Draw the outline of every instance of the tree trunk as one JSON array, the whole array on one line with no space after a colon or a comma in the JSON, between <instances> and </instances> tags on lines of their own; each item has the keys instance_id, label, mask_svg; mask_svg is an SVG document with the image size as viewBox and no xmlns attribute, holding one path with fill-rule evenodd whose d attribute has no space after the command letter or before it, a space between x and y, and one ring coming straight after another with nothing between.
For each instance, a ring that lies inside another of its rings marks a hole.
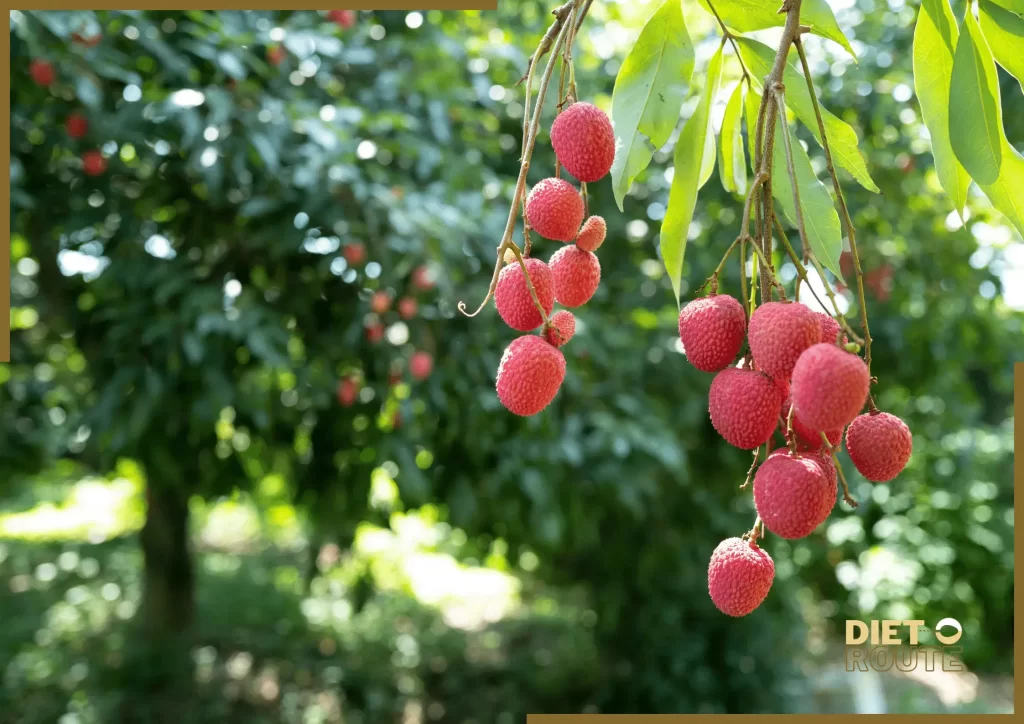
<instances>
[{"instance_id":1,"label":"tree trunk","mask_svg":"<svg viewBox=\"0 0 1024 724\"><path fill-rule=\"evenodd\" d=\"M195 580L189 540L187 498L180 489L151 483L147 487L147 511L146 522L141 533L141 542L144 558L142 617L147 633L154 637L177 636L187 631L193 623L195 611Z\"/></svg>"}]
</instances>

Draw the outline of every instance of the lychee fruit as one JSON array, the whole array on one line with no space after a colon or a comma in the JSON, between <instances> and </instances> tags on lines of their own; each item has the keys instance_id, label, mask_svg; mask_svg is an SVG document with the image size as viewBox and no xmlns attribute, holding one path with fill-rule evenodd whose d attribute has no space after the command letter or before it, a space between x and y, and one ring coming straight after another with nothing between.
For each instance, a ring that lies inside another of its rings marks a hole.
<instances>
[{"instance_id":1,"label":"lychee fruit","mask_svg":"<svg viewBox=\"0 0 1024 724\"><path fill-rule=\"evenodd\" d=\"M370 305L373 312L377 314L384 314L389 311L391 304L391 295L385 291L376 291L371 298Z\"/></svg>"},{"instance_id":2,"label":"lychee fruit","mask_svg":"<svg viewBox=\"0 0 1024 724\"><path fill-rule=\"evenodd\" d=\"M266 58L269 63L275 66L279 66L284 61L287 56L287 52L283 46L279 45L275 45L266 51Z\"/></svg>"},{"instance_id":3,"label":"lychee fruit","mask_svg":"<svg viewBox=\"0 0 1024 724\"><path fill-rule=\"evenodd\" d=\"M798 450L809 451L817 451L823 448L820 432L812 429L802 422L794 410L791 421L792 430L796 438L796 445ZM791 407L791 399L786 399L783 403L780 413L780 431L785 435ZM841 443L843 434L843 427L825 432L829 445L834 448Z\"/></svg>"},{"instance_id":4,"label":"lychee fruit","mask_svg":"<svg viewBox=\"0 0 1024 724\"><path fill-rule=\"evenodd\" d=\"M366 259L366 248L361 242L353 242L345 245L342 249L342 254L346 261L351 266L357 266L362 264Z\"/></svg>"},{"instance_id":5,"label":"lychee fruit","mask_svg":"<svg viewBox=\"0 0 1024 724\"><path fill-rule=\"evenodd\" d=\"M775 430L783 398L780 390L770 377L759 371L730 367L718 372L712 382L709 393L709 411L713 426L726 441L739 448L750 450L767 441Z\"/></svg>"},{"instance_id":6,"label":"lychee fruit","mask_svg":"<svg viewBox=\"0 0 1024 724\"><path fill-rule=\"evenodd\" d=\"M707 372L717 372L728 366L734 361L742 346L746 330L746 316L742 306L733 296L714 294L706 297L695 299L683 307L678 316L678 332L688 361L697 369Z\"/></svg>"},{"instance_id":7,"label":"lychee fruit","mask_svg":"<svg viewBox=\"0 0 1024 724\"><path fill-rule=\"evenodd\" d=\"M864 477L873 482L887 482L893 479L904 469L912 453L912 435L907 425L897 416L882 411L860 415L851 422L846 433L846 441L848 453L853 464Z\"/></svg>"},{"instance_id":8,"label":"lychee fruit","mask_svg":"<svg viewBox=\"0 0 1024 724\"><path fill-rule=\"evenodd\" d=\"M72 33L72 41L77 44L87 47L93 47L99 44L102 39L102 35L97 33L96 35L87 37L78 32Z\"/></svg>"},{"instance_id":9,"label":"lychee fruit","mask_svg":"<svg viewBox=\"0 0 1024 724\"><path fill-rule=\"evenodd\" d=\"M831 486L836 488L838 497L838 475L831 453L823 449L818 451L803 453L808 455L819 464Z\"/></svg>"},{"instance_id":10,"label":"lychee fruit","mask_svg":"<svg viewBox=\"0 0 1024 724\"><path fill-rule=\"evenodd\" d=\"M859 414L868 396L870 381L867 366L861 358L832 344L818 343L804 351L793 369L791 381L791 397L796 413L809 430L830 431L843 428Z\"/></svg>"},{"instance_id":11,"label":"lychee fruit","mask_svg":"<svg viewBox=\"0 0 1024 724\"><path fill-rule=\"evenodd\" d=\"M402 318L407 320L416 316L418 309L418 307L416 299L411 297L402 297L398 303L398 311Z\"/></svg>"},{"instance_id":12,"label":"lychee fruit","mask_svg":"<svg viewBox=\"0 0 1024 724\"><path fill-rule=\"evenodd\" d=\"M561 310L550 317L551 326L544 331L545 338L548 342L556 347L561 347L571 339L575 332L575 318L573 314L566 310Z\"/></svg>"},{"instance_id":13,"label":"lychee fruit","mask_svg":"<svg viewBox=\"0 0 1024 724\"><path fill-rule=\"evenodd\" d=\"M714 605L724 614L735 617L745 616L755 610L765 599L771 587L776 572L771 556L754 541L733 537L720 542L711 556L708 571L708 590Z\"/></svg>"},{"instance_id":14,"label":"lychee fruit","mask_svg":"<svg viewBox=\"0 0 1024 724\"><path fill-rule=\"evenodd\" d=\"M359 383L357 378L349 376L341 380L338 385L337 394L339 404L344 407L350 407L356 400L360 387Z\"/></svg>"},{"instance_id":15,"label":"lychee fruit","mask_svg":"<svg viewBox=\"0 0 1024 724\"><path fill-rule=\"evenodd\" d=\"M52 64L46 60L36 59L30 63L29 70L30 76L37 85L47 87L53 84L56 79L56 73Z\"/></svg>"},{"instance_id":16,"label":"lychee fruit","mask_svg":"<svg viewBox=\"0 0 1024 724\"><path fill-rule=\"evenodd\" d=\"M774 534L787 539L797 539L809 535L828 517L837 500L837 488L830 480L821 460L817 456L803 453L792 453L784 448L771 454L758 469L754 479L753 492L755 507L766 528Z\"/></svg>"},{"instance_id":17,"label":"lychee fruit","mask_svg":"<svg viewBox=\"0 0 1024 724\"><path fill-rule=\"evenodd\" d=\"M557 393L564 379L566 368L563 354L541 337L534 335L524 335L514 340L504 351L497 373L496 388L499 399L511 413L521 416L529 416L539 413L550 403Z\"/></svg>"},{"instance_id":18,"label":"lychee fruit","mask_svg":"<svg viewBox=\"0 0 1024 724\"><path fill-rule=\"evenodd\" d=\"M494 296L496 308L503 321L512 328L519 331L531 331L543 323L543 317L535 305L527 284L522 265L516 263L505 266L500 273ZM555 302L555 284L552 271L543 261L528 257L524 262L538 299L546 314L550 314Z\"/></svg>"},{"instance_id":19,"label":"lychee fruit","mask_svg":"<svg viewBox=\"0 0 1024 724\"><path fill-rule=\"evenodd\" d=\"M411 357L409 363L409 369L412 376L418 380L423 380L430 376L433 368L433 358L429 353L422 351L416 351Z\"/></svg>"},{"instance_id":20,"label":"lychee fruit","mask_svg":"<svg viewBox=\"0 0 1024 724\"><path fill-rule=\"evenodd\" d=\"M89 124L87 118L79 113L72 113L66 120L65 127L68 134L71 138L78 139L84 137L88 131Z\"/></svg>"},{"instance_id":21,"label":"lychee fruit","mask_svg":"<svg viewBox=\"0 0 1024 724\"><path fill-rule=\"evenodd\" d=\"M594 252L600 247L605 239L607 229L605 220L599 216L589 216L580 229L576 238L575 242L578 247L586 251Z\"/></svg>"},{"instance_id":22,"label":"lychee fruit","mask_svg":"<svg viewBox=\"0 0 1024 724\"><path fill-rule=\"evenodd\" d=\"M385 326L381 323L378 322L365 326L365 334L368 341L372 343L378 342L384 337L385 331Z\"/></svg>"},{"instance_id":23,"label":"lychee fruit","mask_svg":"<svg viewBox=\"0 0 1024 724\"><path fill-rule=\"evenodd\" d=\"M819 342L836 345L837 339L842 330L840 324L831 316L822 312L816 312L820 327L821 334ZM840 341L841 345L848 342L848 338L844 335Z\"/></svg>"},{"instance_id":24,"label":"lychee fruit","mask_svg":"<svg viewBox=\"0 0 1024 724\"><path fill-rule=\"evenodd\" d=\"M89 150L82 154L83 171L86 175L93 176L98 176L104 173L107 167L107 161L99 150Z\"/></svg>"},{"instance_id":25,"label":"lychee fruit","mask_svg":"<svg viewBox=\"0 0 1024 724\"><path fill-rule=\"evenodd\" d=\"M615 158L615 138L612 124L606 113L592 104L577 101L560 113L553 123L550 134L551 143L560 164L580 181L589 183L599 180L609 173Z\"/></svg>"},{"instance_id":26,"label":"lychee fruit","mask_svg":"<svg viewBox=\"0 0 1024 724\"><path fill-rule=\"evenodd\" d=\"M555 299L563 306L572 308L581 306L590 300L599 286L601 275L601 268L597 256L574 245L568 245L555 252L550 259L549 264L554 280Z\"/></svg>"},{"instance_id":27,"label":"lychee fruit","mask_svg":"<svg viewBox=\"0 0 1024 724\"><path fill-rule=\"evenodd\" d=\"M532 188L526 202L526 211L527 219L532 229L545 238L566 242L571 241L576 238L585 213L583 200L576 188L567 181L551 177L543 180Z\"/></svg>"},{"instance_id":28,"label":"lychee fruit","mask_svg":"<svg viewBox=\"0 0 1024 724\"><path fill-rule=\"evenodd\" d=\"M349 29L356 23L356 12L353 10L347 9L349 10L330 10L328 13L328 18L335 23L344 29Z\"/></svg>"},{"instance_id":29,"label":"lychee fruit","mask_svg":"<svg viewBox=\"0 0 1024 724\"><path fill-rule=\"evenodd\" d=\"M755 366L772 377L788 379L801 353L821 339L820 325L815 313L803 304L786 302L768 302L757 308L750 318L748 330L748 340Z\"/></svg>"},{"instance_id":30,"label":"lychee fruit","mask_svg":"<svg viewBox=\"0 0 1024 724\"><path fill-rule=\"evenodd\" d=\"M420 291L429 291L435 286L436 280L433 270L428 265L421 265L414 270L411 277L414 288Z\"/></svg>"}]
</instances>

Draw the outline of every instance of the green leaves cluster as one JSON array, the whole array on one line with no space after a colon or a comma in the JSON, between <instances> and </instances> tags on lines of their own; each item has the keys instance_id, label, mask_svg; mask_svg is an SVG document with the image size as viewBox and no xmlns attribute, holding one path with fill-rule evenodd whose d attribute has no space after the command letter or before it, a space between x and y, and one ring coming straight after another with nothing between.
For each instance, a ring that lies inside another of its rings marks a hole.
<instances>
[{"instance_id":1,"label":"green leaves cluster","mask_svg":"<svg viewBox=\"0 0 1024 724\"><path fill-rule=\"evenodd\" d=\"M959 28L947 0L923 0L915 30L913 53L915 86L921 105L923 119L930 133L938 178L959 216L963 215L969 184L973 180L996 208L1024 235L1024 158L1008 141L1004 133L997 63L1024 85L1024 3L1019 0L981 0L969 4Z\"/></svg>"},{"instance_id":2,"label":"green leaves cluster","mask_svg":"<svg viewBox=\"0 0 1024 724\"><path fill-rule=\"evenodd\" d=\"M742 34L782 25L785 17L772 0L698 0L699 4L727 28L735 43L726 44L726 37L709 62L696 106L679 134L673 153L674 170L668 203L660 234L661 254L678 304L687 239L699 191L713 171L716 146L710 114L723 86L728 97L717 141L717 164L723 188L734 194L745 195L749 188L749 179L755 177L753 140L763 80L770 72L775 50ZM694 67L694 54L679 0L666 0L646 24L616 77L612 112L619 149L612 174L615 199L620 208L633 183L671 137L690 86ZM832 195L816 176L807 152L793 135L794 170L801 193L799 201L811 251L824 266L840 277L838 261L843 246L841 226ZM877 193L853 127L822 107L822 123L835 163L865 188ZM783 72L789 109L819 143L823 143L808 83L792 58ZM837 43L853 56L853 51L825 0L804 0L800 20L814 33ZM796 206L781 147L774 155L772 190L785 219L795 226ZM746 157L742 135L745 121L751 155ZM729 73L740 76L737 83L722 83ZM790 132L787 119L780 119L780 131ZM734 50L735 62L727 63L727 49ZM778 132L775 143L782 144L784 136Z\"/></svg>"}]
</instances>

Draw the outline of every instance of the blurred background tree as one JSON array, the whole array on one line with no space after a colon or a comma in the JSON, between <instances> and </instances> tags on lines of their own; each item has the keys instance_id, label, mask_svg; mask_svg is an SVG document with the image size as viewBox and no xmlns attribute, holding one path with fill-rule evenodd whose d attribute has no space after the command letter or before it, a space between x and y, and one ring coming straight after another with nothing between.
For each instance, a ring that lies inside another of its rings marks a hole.
<instances>
[{"instance_id":1,"label":"blurred background tree","mask_svg":"<svg viewBox=\"0 0 1024 724\"><path fill-rule=\"evenodd\" d=\"M5 472L0 554L2 619L0 722L219 721L516 721L526 712L817 711L813 677L847 618L956 618L964 624L964 657L972 672L997 675L1012 672L1012 357L1022 342L1024 247L982 197L972 199L966 225L946 211L912 90L910 47L916 7L859 0L835 7L860 63L825 41L806 42L825 105L856 126L881 196L846 185L866 267L880 406L905 418L915 433L915 457L896 482L872 487L846 464L860 508L837 510L818 534L794 543L769 538L779 577L765 605L746 620L725 619L706 596L706 563L717 541L747 529L754 516L749 494L738 491L750 458L720 441L706 417L708 377L687 365L677 345L676 310L658 255L656 228L665 212L671 142L639 180L620 215L607 182L590 185L591 208L608 220L601 288L578 316L578 333L566 348L569 375L553 406L533 419L514 418L496 401L494 376L503 348L515 336L490 308L470 321L455 306L482 300L518 170L523 105L517 82L549 21L547 4L503 1L498 12L12 12L12 363L0 366L0 461ZM581 96L607 108L617 65L654 7L594 4L575 55ZM683 297L711 273L739 223L739 201L711 180L692 224ZM1009 140L1024 143L1024 98L1012 77L1001 77ZM683 4L692 36L700 42L715 21L695 4ZM555 160L542 133L529 181L549 176ZM730 57L725 79L740 77Z\"/></svg>"}]
</instances>

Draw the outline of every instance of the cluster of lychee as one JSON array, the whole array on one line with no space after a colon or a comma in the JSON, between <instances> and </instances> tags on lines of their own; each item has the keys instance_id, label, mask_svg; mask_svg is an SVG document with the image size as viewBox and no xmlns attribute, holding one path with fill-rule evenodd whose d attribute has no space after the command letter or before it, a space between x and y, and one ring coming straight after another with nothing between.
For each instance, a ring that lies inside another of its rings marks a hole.
<instances>
[{"instance_id":1,"label":"cluster of lychee","mask_svg":"<svg viewBox=\"0 0 1024 724\"><path fill-rule=\"evenodd\" d=\"M912 452L911 432L900 418L874 408L862 414L869 397L870 373L863 359L847 349L849 343L836 319L795 302L771 301L757 308L748 320L742 305L730 295L714 294L690 302L679 313L679 334L687 359L699 370L716 373L709 391L709 412L714 429L730 444L749 451L769 442L778 429L787 443L767 456L753 478L753 498L757 513L766 530L786 540L806 537L827 519L838 499L838 477L833 456L845 437L849 457L862 476L875 483L891 481L904 469ZM709 568L709 592L715 605L727 615L742 616L754 610L766 597L774 576L774 563L752 536L725 539L714 551ZM739 365L734 365L746 338L750 350Z\"/></svg>"},{"instance_id":2,"label":"cluster of lychee","mask_svg":"<svg viewBox=\"0 0 1024 724\"><path fill-rule=\"evenodd\" d=\"M538 304L549 318L540 335L526 334L514 340L505 350L498 369L496 387L499 399L510 412L522 416L538 414L554 399L564 379L566 368L564 356L559 348L571 339L575 331L575 316L567 309L552 314L555 302L567 308L579 308L592 298L600 283L601 267L595 252L605 240L606 224L602 216L591 216L585 220L586 210L581 192L570 182L558 177L549 177L534 185L525 203L526 222L531 229L547 239L570 243L557 250L546 263L536 258L524 256L521 265L512 250L508 251L494 293L496 308L503 321L516 331L531 332L545 323ZM582 183L597 182L609 173L615 157L615 140L611 121L603 111L589 103L576 101L557 116L551 128L550 138L558 163Z\"/></svg>"},{"instance_id":3,"label":"cluster of lychee","mask_svg":"<svg viewBox=\"0 0 1024 724\"><path fill-rule=\"evenodd\" d=\"M30 62L29 72L32 79L39 86L49 88L57 81L57 74L53 64L39 57ZM81 157L83 172L90 176L98 176L103 174L107 167L107 162L101 151L94 149L83 151ZM88 119L82 114L78 112L72 112L65 121L65 129L70 138L78 140L85 137L89 129Z\"/></svg>"}]
</instances>

